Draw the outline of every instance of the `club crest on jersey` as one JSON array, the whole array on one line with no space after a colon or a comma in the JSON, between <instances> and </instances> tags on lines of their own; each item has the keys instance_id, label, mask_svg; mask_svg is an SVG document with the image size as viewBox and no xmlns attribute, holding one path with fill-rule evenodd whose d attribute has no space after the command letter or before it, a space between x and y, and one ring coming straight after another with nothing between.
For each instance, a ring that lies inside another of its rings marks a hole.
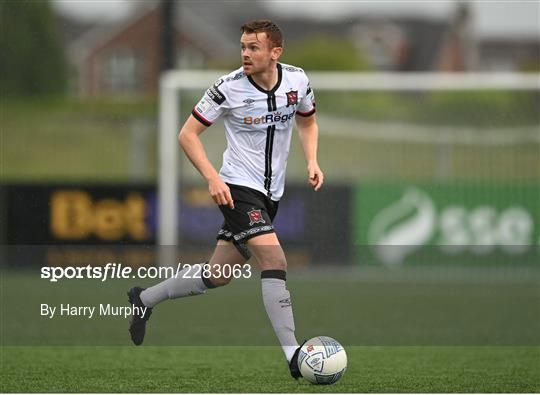
<instances>
[{"instance_id":1,"label":"club crest on jersey","mask_svg":"<svg viewBox=\"0 0 540 395\"><path fill-rule=\"evenodd\" d=\"M247 214L248 214L250 220L249 225L250 226L257 223L265 223L265 221L263 217L260 209L256 209L258 210L253 210L248 212Z\"/></svg>"},{"instance_id":2,"label":"club crest on jersey","mask_svg":"<svg viewBox=\"0 0 540 395\"><path fill-rule=\"evenodd\" d=\"M287 102L287 106L285 107L288 107L292 105L296 105L298 102L298 91L293 91L291 90L290 92L286 92Z\"/></svg>"}]
</instances>

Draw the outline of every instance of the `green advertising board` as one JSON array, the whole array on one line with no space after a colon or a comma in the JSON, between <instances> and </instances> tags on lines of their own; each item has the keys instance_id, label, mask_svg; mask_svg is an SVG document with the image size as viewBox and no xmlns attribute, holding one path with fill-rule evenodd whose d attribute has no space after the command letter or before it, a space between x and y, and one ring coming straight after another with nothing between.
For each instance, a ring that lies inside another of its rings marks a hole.
<instances>
[{"instance_id":1,"label":"green advertising board","mask_svg":"<svg viewBox=\"0 0 540 395\"><path fill-rule=\"evenodd\" d=\"M539 265L540 233L540 185L424 184L415 185L405 184L361 184L354 191L354 251L357 264L382 264L387 266L448 264L453 265Z\"/></svg>"}]
</instances>

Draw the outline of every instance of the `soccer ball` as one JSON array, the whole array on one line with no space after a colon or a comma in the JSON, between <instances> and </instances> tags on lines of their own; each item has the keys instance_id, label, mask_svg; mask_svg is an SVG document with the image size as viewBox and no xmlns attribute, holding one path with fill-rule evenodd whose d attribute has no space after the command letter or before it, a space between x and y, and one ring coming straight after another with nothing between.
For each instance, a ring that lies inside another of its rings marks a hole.
<instances>
[{"instance_id":1,"label":"soccer ball","mask_svg":"<svg viewBox=\"0 0 540 395\"><path fill-rule=\"evenodd\" d=\"M347 356L345 351L341 344L331 337L319 336L306 341L300 349L298 357L298 366L303 377L314 384L332 384L338 381L346 370L347 364Z\"/></svg>"}]
</instances>

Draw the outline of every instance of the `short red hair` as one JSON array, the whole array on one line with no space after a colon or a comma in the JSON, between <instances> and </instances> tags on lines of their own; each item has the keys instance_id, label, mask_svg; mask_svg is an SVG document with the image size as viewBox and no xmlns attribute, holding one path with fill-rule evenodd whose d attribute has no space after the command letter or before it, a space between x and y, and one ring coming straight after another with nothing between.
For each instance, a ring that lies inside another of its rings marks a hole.
<instances>
[{"instance_id":1,"label":"short red hair","mask_svg":"<svg viewBox=\"0 0 540 395\"><path fill-rule=\"evenodd\" d=\"M244 33L249 34L262 32L266 33L268 39L272 46L273 47L283 47L283 35L281 30L277 24L270 20L266 19L261 19L248 22L241 26L241 31Z\"/></svg>"}]
</instances>

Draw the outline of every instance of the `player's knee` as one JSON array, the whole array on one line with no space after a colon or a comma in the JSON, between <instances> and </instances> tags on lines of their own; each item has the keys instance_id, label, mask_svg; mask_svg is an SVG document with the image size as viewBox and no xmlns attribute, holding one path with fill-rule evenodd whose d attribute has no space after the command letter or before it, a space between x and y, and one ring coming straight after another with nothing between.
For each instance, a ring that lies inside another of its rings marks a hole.
<instances>
[{"instance_id":1,"label":"player's knee","mask_svg":"<svg viewBox=\"0 0 540 395\"><path fill-rule=\"evenodd\" d=\"M222 271L222 267L215 266L209 273L203 273L203 281L208 288L212 288L221 287L229 284L232 278L225 275L224 271ZM217 269L221 269L218 271Z\"/></svg>"},{"instance_id":2,"label":"player's knee","mask_svg":"<svg viewBox=\"0 0 540 395\"><path fill-rule=\"evenodd\" d=\"M273 257L266 257L262 260L261 265L261 270L281 270L286 271L287 269L287 262L285 257L283 256L275 256Z\"/></svg>"}]
</instances>

